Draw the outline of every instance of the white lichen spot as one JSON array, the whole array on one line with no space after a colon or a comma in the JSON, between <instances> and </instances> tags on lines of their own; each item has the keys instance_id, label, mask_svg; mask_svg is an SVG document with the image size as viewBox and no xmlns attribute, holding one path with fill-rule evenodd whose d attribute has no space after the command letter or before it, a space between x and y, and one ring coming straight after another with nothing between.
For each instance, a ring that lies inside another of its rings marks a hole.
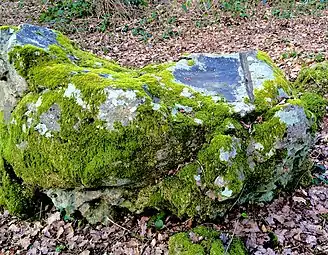
<instances>
[{"instance_id":1,"label":"white lichen spot","mask_svg":"<svg viewBox=\"0 0 328 255\"><path fill-rule=\"evenodd\" d=\"M23 133L26 133L27 130L25 122L22 126L22 129Z\"/></svg>"},{"instance_id":2,"label":"white lichen spot","mask_svg":"<svg viewBox=\"0 0 328 255\"><path fill-rule=\"evenodd\" d=\"M60 116L61 112L59 105L55 104L53 104L49 109L49 110L41 114L39 120L40 118L40 123L39 123L35 126L35 130L39 132L42 136L43 135L48 138L52 137L51 131L52 132L59 132L60 130L60 124L57 122L60 120Z\"/></svg>"},{"instance_id":3,"label":"white lichen spot","mask_svg":"<svg viewBox=\"0 0 328 255\"><path fill-rule=\"evenodd\" d=\"M269 158L273 156L274 155L276 150L274 149L276 148L271 148L269 152L268 153L267 152L265 156Z\"/></svg>"},{"instance_id":4,"label":"white lichen spot","mask_svg":"<svg viewBox=\"0 0 328 255\"><path fill-rule=\"evenodd\" d=\"M172 109L171 113L173 116L177 116L175 115L179 112L184 113L191 113L193 109L192 107L186 106L179 104L175 104L174 108Z\"/></svg>"},{"instance_id":5,"label":"white lichen spot","mask_svg":"<svg viewBox=\"0 0 328 255\"><path fill-rule=\"evenodd\" d=\"M221 192L221 195L229 198L232 196L233 193L234 192L227 187L224 187L226 188Z\"/></svg>"},{"instance_id":6,"label":"white lichen spot","mask_svg":"<svg viewBox=\"0 0 328 255\"><path fill-rule=\"evenodd\" d=\"M264 146L262 144L258 143L254 143L254 149L257 150L263 150L264 148Z\"/></svg>"},{"instance_id":7,"label":"white lichen spot","mask_svg":"<svg viewBox=\"0 0 328 255\"><path fill-rule=\"evenodd\" d=\"M16 119L13 118L10 123L13 125L16 125L17 123Z\"/></svg>"},{"instance_id":8,"label":"white lichen spot","mask_svg":"<svg viewBox=\"0 0 328 255\"><path fill-rule=\"evenodd\" d=\"M160 82L162 79L162 77L160 77L154 74L150 75L156 79L156 80Z\"/></svg>"},{"instance_id":9,"label":"white lichen spot","mask_svg":"<svg viewBox=\"0 0 328 255\"><path fill-rule=\"evenodd\" d=\"M33 120L32 118L28 118L27 121L27 127L30 128L32 126Z\"/></svg>"},{"instance_id":10,"label":"white lichen spot","mask_svg":"<svg viewBox=\"0 0 328 255\"><path fill-rule=\"evenodd\" d=\"M219 187L223 187L227 184L223 177L219 176L218 175L214 182L214 186L215 185Z\"/></svg>"},{"instance_id":11,"label":"white lichen spot","mask_svg":"<svg viewBox=\"0 0 328 255\"><path fill-rule=\"evenodd\" d=\"M108 87L103 90L106 94L106 98L105 102L100 105L99 110L98 118L106 122L106 128L113 131L115 122L120 122L123 126L127 126L137 115L137 110L139 105L143 104L146 100L143 98L138 98L136 92L139 92L130 90L125 91L121 89L115 89Z\"/></svg>"},{"instance_id":12,"label":"white lichen spot","mask_svg":"<svg viewBox=\"0 0 328 255\"><path fill-rule=\"evenodd\" d=\"M21 142L20 144L16 144L16 147L21 150L23 150L27 148L28 144L28 142L26 141Z\"/></svg>"},{"instance_id":13,"label":"white lichen spot","mask_svg":"<svg viewBox=\"0 0 328 255\"><path fill-rule=\"evenodd\" d=\"M36 113L39 106L40 107L42 103L42 97L41 95L35 103L31 103L27 104L27 109L28 109L25 113L26 116L30 116L32 114Z\"/></svg>"},{"instance_id":14,"label":"white lichen spot","mask_svg":"<svg viewBox=\"0 0 328 255\"><path fill-rule=\"evenodd\" d=\"M190 92L188 88L183 88L182 93L181 91L180 96L184 97L191 98L193 97L193 93Z\"/></svg>"},{"instance_id":15,"label":"white lichen spot","mask_svg":"<svg viewBox=\"0 0 328 255\"><path fill-rule=\"evenodd\" d=\"M220 148L220 157L219 157L221 161L230 162L231 157L232 158L235 158L237 154L237 148L241 149L240 148L240 143L241 145L240 139L233 137L232 140L232 144L230 150L225 150L224 148Z\"/></svg>"},{"instance_id":16,"label":"white lichen spot","mask_svg":"<svg viewBox=\"0 0 328 255\"><path fill-rule=\"evenodd\" d=\"M227 124L226 128L230 130L236 129L235 128L235 127L232 123L228 123L230 124Z\"/></svg>"},{"instance_id":17,"label":"white lichen spot","mask_svg":"<svg viewBox=\"0 0 328 255\"><path fill-rule=\"evenodd\" d=\"M199 175L194 175L194 180L196 181L196 185L199 186L201 186L201 176Z\"/></svg>"},{"instance_id":18,"label":"white lichen spot","mask_svg":"<svg viewBox=\"0 0 328 255\"><path fill-rule=\"evenodd\" d=\"M162 87L160 88L167 89L166 84L165 84L162 82L161 82L158 84Z\"/></svg>"},{"instance_id":19,"label":"white lichen spot","mask_svg":"<svg viewBox=\"0 0 328 255\"><path fill-rule=\"evenodd\" d=\"M41 106L42 102L42 97L40 96L35 104L36 109L37 108Z\"/></svg>"},{"instance_id":20,"label":"white lichen spot","mask_svg":"<svg viewBox=\"0 0 328 255\"><path fill-rule=\"evenodd\" d=\"M161 105L157 103L152 103L152 109L155 111L159 110L161 107Z\"/></svg>"},{"instance_id":21,"label":"white lichen spot","mask_svg":"<svg viewBox=\"0 0 328 255\"><path fill-rule=\"evenodd\" d=\"M45 135L45 137L49 138L53 137L52 136L51 132L47 132Z\"/></svg>"},{"instance_id":22,"label":"white lichen spot","mask_svg":"<svg viewBox=\"0 0 328 255\"><path fill-rule=\"evenodd\" d=\"M195 118L194 121L196 124L201 125L203 124L203 121L201 119Z\"/></svg>"},{"instance_id":23,"label":"white lichen spot","mask_svg":"<svg viewBox=\"0 0 328 255\"><path fill-rule=\"evenodd\" d=\"M218 197L217 196L214 191L210 190L209 190L204 194L207 196L211 199L214 200Z\"/></svg>"},{"instance_id":24,"label":"white lichen spot","mask_svg":"<svg viewBox=\"0 0 328 255\"><path fill-rule=\"evenodd\" d=\"M227 151L222 148L220 148L220 157L219 157L221 161L229 162L229 159L234 158L235 158L235 157L237 154L237 152L235 148L231 148L233 149L229 151Z\"/></svg>"},{"instance_id":25,"label":"white lichen spot","mask_svg":"<svg viewBox=\"0 0 328 255\"><path fill-rule=\"evenodd\" d=\"M64 97L73 98L75 99L77 104L79 105L84 109L89 109L89 106L83 101L82 96L81 90L78 89L74 86L75 85L70 83L66 89L64 93Z\"/></svg>"},{"instance_id":26,"label":"white lichen spot","mask_svg":"<svg viewBox=\"0 0 328 255\"><path fill-rule=\"evenodd\" d=\"M98 68L103 66L104 65L100 62L95 62L94 65L95 68Z\"/></svg>"},{"instance_id":27,"label":"white lichen spot","mask_svg":"<svg viewBox=\"0 0 328 255\"><path fill-rule=\"evenodd\" d=\"M41 135L45 135L46 134L48 130L45 124L42 124L40 123L35 126L35 130L39 132Z\"/></svg>"},{"instance_id":28,"label":"white lichen spot","mask_svg":"<svg viewBox=\"0 0 328 255\"><path fill-rule=\"evenodd\" d=\"M217 95L212 95L211 97L214 102L216 103L220 100L222 100L222 97Z\"/></svg>"}]
</instances>

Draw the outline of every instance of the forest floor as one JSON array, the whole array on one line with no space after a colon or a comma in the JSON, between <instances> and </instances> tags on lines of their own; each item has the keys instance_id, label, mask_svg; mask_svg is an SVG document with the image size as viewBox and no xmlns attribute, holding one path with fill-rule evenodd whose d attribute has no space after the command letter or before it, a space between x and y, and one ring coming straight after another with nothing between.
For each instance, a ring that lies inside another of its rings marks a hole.
<instances>
[{"instance_id":1,"label":"forest floor","mask_svg":"<svg viewBox=\"0 0 328 255\"><path fill-rule=\"evenodd\" d=\"M133 26L141 20L136 18L124 21L113 29L108 28L102 29L103 18L76 19L66 24L48 23L40 22L39 18L46 6L38 0L22 1L1 0L0 5L0 25L18 25L24 23L38 24L61 30L81 47L103 57L117 61L123 65L137 67L170 60L177 60L182 54L198 52L223 53L254 49L266 50L291 81L295 79L302 66L309 65L326 60L328 51L328 12L324 10L318 15L299 15L286 19L273 16L270 7L261 7L261 15L256 15L246 20L223 17L225 22L198 27L189 22L183 14L176 13L174 25L180 35L166 37L159 33L167 28L160 23L161 29L152 28L153 24L141 28L152 36L145 40L140 34L132 33L136 30L124 31L122 27ZM250 254L323 254L328 254L328 115L324 120L311 154L316 166L313 172L313 184L309 187L299 187L295 192L283 192L270 203L235 207L229 215L217 221L203 224L225 233L227 238L232 235L239 236L244 240ZM24 221L10 215L4 210L0 215L0 254L116 254L168 254L168 239L174 233L191 229L197 223L190 219L178 219L169 215L165 220L163 229L159 230L146 226L152 215L133 215L127 214L120 220L109 226L98 225L92 226L78 220L64 221L56 210L50 208L45 211L41 210L40 216L32 221Z\"/></svg>"}]
</instances>

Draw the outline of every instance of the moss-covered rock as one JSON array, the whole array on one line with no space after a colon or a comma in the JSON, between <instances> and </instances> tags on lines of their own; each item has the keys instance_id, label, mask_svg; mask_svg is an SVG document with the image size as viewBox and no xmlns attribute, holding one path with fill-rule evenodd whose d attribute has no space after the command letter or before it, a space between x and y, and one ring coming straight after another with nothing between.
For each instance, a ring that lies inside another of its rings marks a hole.
<instances>
[{"instance_id":1,"label":"moss-covered rock","mask_svg":"<svg viewBox=\"0 0 328 255\"><path fill-rule=\"evenodd\" d=\"M226 254L235 255L246 255L247 253L243 243L239 238L234 238L225 243L220 239L220 233L202 226L200 226L195 228L189 232L184 232L178 233L172 236L169 241L169 255L208 255L206 254L215 255L222 255Z\"/></svg>"},{"instance_id":2,"label":"moss-covered rock","mask_svg":"<svg viewBox=\"0 0 328 255\"><path fill-rule=\"evenodd\" d=\"M319 95L327 97L328 93L328 63L326 62L321 62L323 63L318 63L310 67L306 67L302 69L298 77L295 82L295 85L299 91L319 94Z\"/></svg>"},{"instance_id":3,"label":"moss-covered rock","mask_svg":"<svg viewBox=\"0 0 328 255\"><path fill-rule=\"evenodd\" d=\"M45 192L59 209L65 209L68 214L78 210L92 222L103 221L112 213L112 207L123 207L135 212L140 212L147 208L168 209L180 216L213 218L223 214L236 201L269 200L278 185L284 187L302 175L298 170L306 158L312 138L311 133L317 117L321 117L324 103L319 96L306 94L299 97L297 92L280 71L263 52L252 52L226 55L204 54L195 54L185 57L176 63L150 65L140 69L128 69L80 50L60 33L42 27L23 25L17 28L4 27L0 29L0 147L1 157L6 163L3 168L3 192L8 195L12 189L20 193L37 189ZM8 198L16 201L15 196L7 196L7 200L0 198L0 203L8 207ZM14 180L21 180L20 185Z\"/></svg>"}]
</instances>

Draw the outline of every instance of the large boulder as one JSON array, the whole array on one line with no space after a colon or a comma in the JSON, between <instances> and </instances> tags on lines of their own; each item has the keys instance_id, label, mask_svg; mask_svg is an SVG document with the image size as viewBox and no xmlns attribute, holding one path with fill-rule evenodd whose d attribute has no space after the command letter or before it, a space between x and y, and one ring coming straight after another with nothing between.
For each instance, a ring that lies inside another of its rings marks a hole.
<instances>
[{"instance_id":1,"label":"large boulder","mask_svg":"<svg viewBox=\"0 0 328 255\"><path fill-rule=\"evenodd\" d=\"M79 210L90 222L106 221L118 207L123 207L137 213L146 208L167 209L180 216L185 215L204 218L221 216L236 202L271 200L276 189L298 181L307 169L307 155L311 142L316 113L311 112L313 101L323 104L321 97L300 97L267 55L259 51L224 55L210 54L194 54L181 58L179 62L147 66L140 69L125 68L78 49L63 34L44 28L25 24L16 28L4 27L0 28L0 138L2 185L0 189L0 202L13 212L22 213L28 206L32 206L35 192L47 194L58 208L66 210L67 215Z\"/></svg>"}]
</instances>

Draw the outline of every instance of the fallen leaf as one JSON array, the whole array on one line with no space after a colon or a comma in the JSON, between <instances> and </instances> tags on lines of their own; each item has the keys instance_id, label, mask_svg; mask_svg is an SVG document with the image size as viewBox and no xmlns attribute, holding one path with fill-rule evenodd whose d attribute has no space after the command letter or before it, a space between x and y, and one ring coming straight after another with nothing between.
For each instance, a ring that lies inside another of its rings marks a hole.
<instances>
[{"instance_id":1,"label":"fallen leaf","mask_svg":"<svg viewBox=\"0 0 328 255\"><path fill-rule=\"evenodd\" d=\"M84 250L84 251L79 254L82 255L89 255L90 253L90 251L88 250Z\"/></svg>"},{"instance_id":2,"label":"fallen leaf","mask_svg":"<svg viewBox=\"0 0 328 255\"><path fill-rule=\"evenodd\" d=\"M47 224L50 225L54 223L55 222L60 220L60 212L56 212L50 216L47 220Z\"/></svg>"},{"instance_id":3,"label":"fallen leaf","mask_svg":"<svg viewBox=\"0 0 328 255\"><path fill-rule=\"evenodd\" d=\"M31 239L28 237L26 237L22 239L19 241L20 246L22 246L25 251L28 247L29 247L31 243Z\"/></svg>"},{"instance_id":4,"label":"fallen leaf","mask_svg":"<svg viewBox=\"0 0 328 255\"><path fill-rule=\"evenodd\" d=\"M300 202L306 204L306 200L305 199L301 197L293 196L293 201L298 202Z\"/></svg>"},{"instance_id":5,"label":"fallen leaf","mask_svg":"<svg viewBox=\"0 0 328 255\"><path fill-rule=\"evenodd\" d=\"M64 232L64 228L62 227L60 227L57 232L56 239L59 239Z\"/></svg>"}]
</instances>

